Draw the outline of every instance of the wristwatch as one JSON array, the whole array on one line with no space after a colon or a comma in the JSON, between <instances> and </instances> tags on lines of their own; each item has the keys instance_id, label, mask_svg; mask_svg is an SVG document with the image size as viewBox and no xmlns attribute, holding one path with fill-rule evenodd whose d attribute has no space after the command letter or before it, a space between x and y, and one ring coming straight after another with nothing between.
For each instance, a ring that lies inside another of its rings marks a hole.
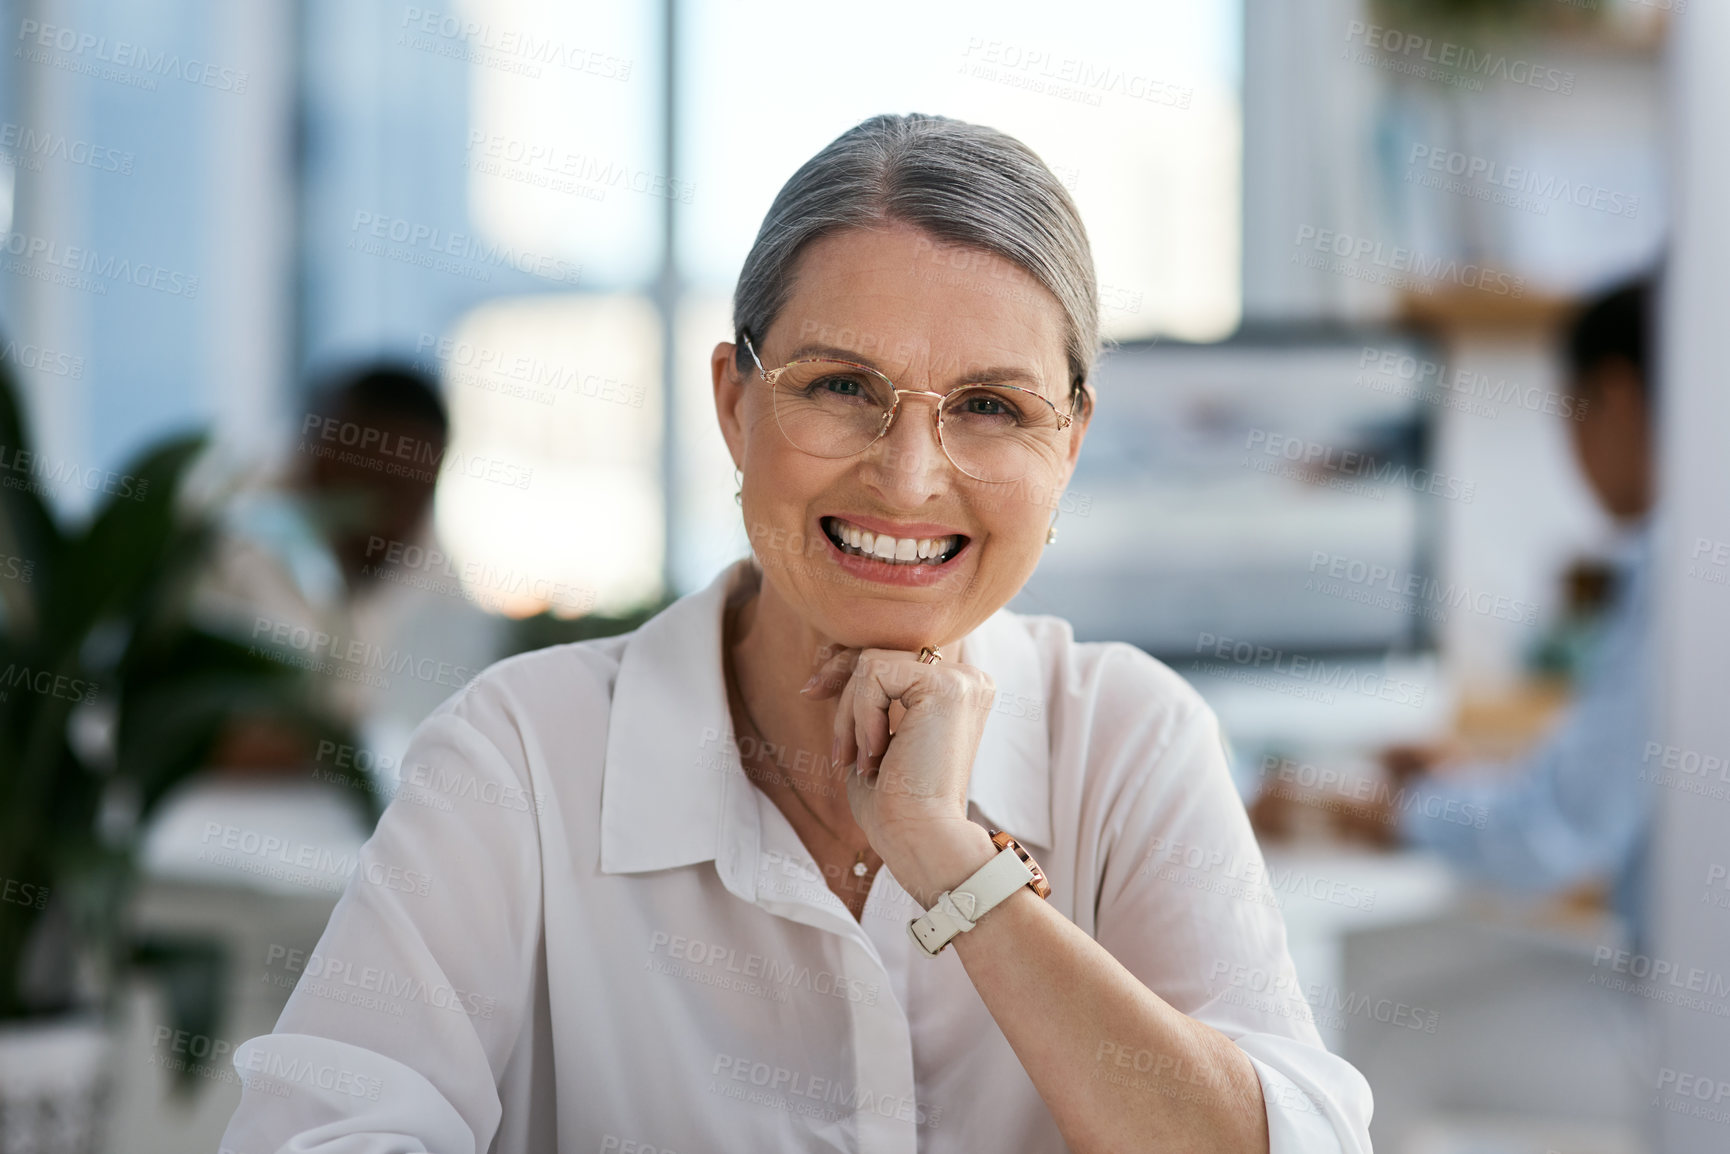
<instances>
[{"instance_id":1,"label":"wristwatch","mask_svg":"<svg viewBox=\"0 0 1730 1154\"><path fill-rule=\"evenodd\" d=\"M1028 886L1042 899L1048 898L1051 888L1039 866L1014 838L1006 832L990 830L991 841L1000 851L955 889L942 892L934 905L923 914L907 923L909 935L928 956L936 957L958 933L972 929L983 916L1023 886Z\"/></svg>"}]
</instances>

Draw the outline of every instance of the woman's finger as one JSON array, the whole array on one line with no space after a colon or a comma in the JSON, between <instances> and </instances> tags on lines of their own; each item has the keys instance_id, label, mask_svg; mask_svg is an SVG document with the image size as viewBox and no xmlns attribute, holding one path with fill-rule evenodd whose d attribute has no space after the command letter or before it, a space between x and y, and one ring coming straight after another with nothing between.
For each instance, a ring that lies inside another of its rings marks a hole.
<instances>
[{"instance_id":1,"label":"woman's finger","mask_svg":"<svg viewBox=\"0 0 1730 1154\"><path fill-rule=\"evenodd\" d=\"M858 767L862 773L873 773L882 763L882 755L889 745L888 740L877 741L870 725L870 706L862 706L862 690L867 682L867 664L860 653L860 662L853 669L853 679L843 691L843 703L836 713L845 708L854 743L858 748Z\"/></svg>"},{"instance_id":2,"label":"woman's finger","mask_svg":"<svg viewBox=\"0 0 1730 1154\"><path fill-rule=\"evenodd\" d=\"M853 675L852 708L863 743L872 755L867 768L879 768L891 736L889 717L890 698L881 681L888 672L887 667L898 659L906 660L908 655L882 650L866 650L861 653Z\"/></svg>"},{"instance_id":3,"label":"woman's finger","mask_svg":"<svg viewBox=\"0 0 1730 1154\"><path fill-rule=\"evenodd\" d=\"M849 679L840 691L833 726L832 760L835 766L854 765L860 754L854 726L851 704L853 692L853 680Z\"/></svg>"},{"instance_id":4,"label":"woman's finger","mask_svg":"<svg viewBox=\"0 0 1730 1154\"><path fill-rule=\"evenodd\" d=\"M861 650L854 648L837 648L827 653L819 653L818 669L801 692L809 699L822 700L839 695L852 675L853 669Z\"/></svg>"}]
</instances>

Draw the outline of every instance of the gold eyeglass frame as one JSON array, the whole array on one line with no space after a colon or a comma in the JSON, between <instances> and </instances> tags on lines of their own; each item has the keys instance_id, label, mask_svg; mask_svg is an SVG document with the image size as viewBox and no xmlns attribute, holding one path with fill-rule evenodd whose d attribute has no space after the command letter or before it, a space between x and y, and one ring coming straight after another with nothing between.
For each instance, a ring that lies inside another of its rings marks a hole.
<instances>
[{"instance_id":1,"label":"gold eyeglass frame","mask_svg":"<svg viewBox=\"0 0 1730 1154\"><path fill-rule=\"evenodd\" d=\"M946 459L962 474L985 483L1015 483L1020 477L993 482L970 473L955 461L943 439L943 406L948 396L958 394L971 386L963 384L947 393L897 388L885 374L869 365L834 357L811 357L799 358L773 370L765 368L747 332L741 330L740 336L763 380L773 388L783 374L796 365L821 362L848 366L874 376L886 385L894 397L894 402L885 412L884 419L875 436L858 450L836 457L825 457L821 459L842 460L866 452L889 432L898 413L903 395L935 398L934 416L939 445ZM1073 423L1074 401L1068 413L1061 410L1047 397L1033 389L1007 384L982 384L978 387L1015 390L1033 396L1048 406L1058 420L1058 432L1066 430ZM780 421L779 408L775 409L777 426L790 444L804 452L811 451L795 444Z\"/></svg>"}]
</instances>

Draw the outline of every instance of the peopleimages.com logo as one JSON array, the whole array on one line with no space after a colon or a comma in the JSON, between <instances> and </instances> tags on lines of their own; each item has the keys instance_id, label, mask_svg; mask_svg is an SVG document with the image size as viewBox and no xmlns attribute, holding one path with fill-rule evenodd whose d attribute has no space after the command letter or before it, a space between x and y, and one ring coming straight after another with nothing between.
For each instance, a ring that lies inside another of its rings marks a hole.
<instances>
[{"instance_id":1,"label":"peopleimages.com logo","mask_svg":"<svg viewBox=\"0 0 1730 1154\"><path fill-rule=\"evenodd\" d=\"M64 244L52 238L13 231L0 234L0 251L18 260L6 262L7 271L48 280L97 295L107 295L107 283L126 283L139 288L194 300L199 289L199 277L159 265L81 246Z\"/></svg>"},{"instance_id":2,"label":"peopleimages.com logo","mask_svg":"<svg viewBox=\"0 0 1730 1154\"><path fill-rule=\"evenodd\" d=\"M1353 61L1473 91L1482 91L1486 80L1496 80L1562 95L1572 95L1577 77L1573 71L1556 68L1494 50L1480 50L1464 44L1420 33L1382 26L1353 19L1347 24L1343 57Z\"/></svg>"},{"instance_id":3,"label":"peopleimages.com logo","mask_svg":"<svg viewBox=\"0 0 1730 1154\"><path fill-rule=\"evenodd\" d=\"M21 45L14 54L35 63L46 63L107 79L120 80L152 91L156 78L174 78L199 86L241 94L247 90L250 75L245 71L165 51L155 51L136 43L80 31L70 27L25 19L20 22L17 38ZM72 60L74 67L46 55L44 49L51 49ZM114 68L132 70L144 76L131 76L114 72Z\"/></svg>"},{"instance_id":4,"label":"peopleimages.com logo","mask_svg":"<svg viewBox=\"0 0 1730 1154\"><path fill-rule=\"evenodd\" d=\"M1547 214L1549 203L1562 202L1614 216L1636 217L1640 202L1637 196L1480 156L1433 145L1414 142L1408 155L1406 181ZM1416 172L1420 160L1429 172ZM1443 174L1458 181L1443 181Z\"/></svg>"},{"instance_id":5,"label":"peopleimages.com logo","mask_svg":"<svg viewBox=\"0 0 1730 1154\"><path fill-rule=\"evenodd\" d=\"M438 226L358 209L354 214L347 246L352 250L482 281L490 281L493 269L510 269L568 285L578 284L582 267L555 256L519 249L505 242L484 240L475 234L452 231Z\"/></svg>"},{"instance_id":6,"label":"peopleimages.com logo","mask_svg":"<svg viewBox=\"0 0 1730 1154\"><path fill-rule=\"evenodd\" d=\"M1351 263L1346 267L1362 267L1366 261L1371 269L1393 274L1412 273L1415 284L1447 283L1500 296L1520 297L1524 295L1525 278L1473 262L1432 255L1367 237L1356 237L1345 233L1304 224L1299 227L1294 242L1296 248L1310 247L1323 258L1330 256Z\"/></svg>"}]
</instances>

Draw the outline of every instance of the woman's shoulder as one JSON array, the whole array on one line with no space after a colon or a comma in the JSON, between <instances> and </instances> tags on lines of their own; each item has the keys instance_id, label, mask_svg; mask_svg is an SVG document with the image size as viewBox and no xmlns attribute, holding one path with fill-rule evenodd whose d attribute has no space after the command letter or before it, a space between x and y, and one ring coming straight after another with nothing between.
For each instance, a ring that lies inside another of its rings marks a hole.
<instances>
[{"instance_id":1,"label":"woman's shoulder","mask_svg":"<svg viewBox=\"0 0 1730 1154\"><path fill-rule=\"evenodd\" d=\"M1133 715L1177 721L1208 715L1209 707L1194 686L1168 664L1137 646L1123 641L1076 641L1070 622L1056 615L1007 613L1008 617L1028 634L1039 656L1049 706L1054 712L1066 706L1085 706L1093 716L1114 719Z\"/></svg>"},{"instance_id":2,"label":"woman's shoulder","mask_svg":"<svg viewBox=\"0 0 1730 1154\"><path fill-rule=\"evenodd\" d=\"M518 731L583 721L607 713L625 647L633 634L625 634L554 645L508 656L490 664L442 704L431 716L452 715L486 731L502 723Z\"/></svg>"},{"instance_id":3,"label":"woman's shoulder","mask_svg":"<svg viewBox=\"0 0 1730 1154\"><path fill-rule=\"evenodd\" d=\"M1184 814L1227 814L1237 803L1225 759L1217 717L1199 692L1178 671L1143 649L1122 641L1075 641L1069 622L1051 615L1025 615L1018 622L1032 640L1042 666L1049 713L1050 784L1054 797L1065 796L1064 812L1074 815L1077 844L1109 844L1139 812L1143 825L1133 836L1144 840Z\"/></svg>"}]
</instances>

